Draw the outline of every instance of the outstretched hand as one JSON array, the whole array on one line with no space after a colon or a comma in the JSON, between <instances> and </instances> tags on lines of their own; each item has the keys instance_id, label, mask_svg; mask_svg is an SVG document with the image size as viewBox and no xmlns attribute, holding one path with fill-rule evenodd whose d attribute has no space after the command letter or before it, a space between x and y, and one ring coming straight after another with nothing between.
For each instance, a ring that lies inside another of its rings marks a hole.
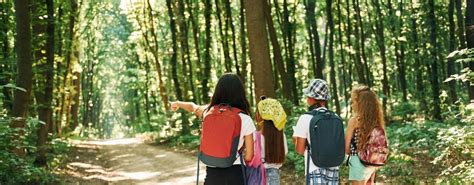
<instances>
[{"instance_id":1,"label":"outstretched hand","mask_svg":"<svg viewBox=\"0 0 474 185\"><path fill-rule=\"evenodd\" d=\"M173 102L170 102L170 107L171 111L175 112L176 111L180 108L179 106L179 102L177 101Z\"/></svg>"}]
</instances>

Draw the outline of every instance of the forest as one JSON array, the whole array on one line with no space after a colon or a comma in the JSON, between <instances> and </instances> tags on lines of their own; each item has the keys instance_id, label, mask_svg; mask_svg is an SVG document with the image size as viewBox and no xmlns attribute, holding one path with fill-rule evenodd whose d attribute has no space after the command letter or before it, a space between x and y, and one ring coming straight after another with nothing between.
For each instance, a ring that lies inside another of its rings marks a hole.
<instances>
[{"instance_id":1,"label":"forest","mask_svg":"<svg viewBox=\"0 0 474 185\"><path fill-rule=\"evenodd\" d=\"M81 142L141 137L148 141L146 147L175 151L194 160L199 143L200 120L185 111L171 112L169 106L172 101L190 101L202 105L209 103L218 78L224 73L234 73L240 76L253 111L261 95L278 99L283 105L289 117L285 132L290 139L297 120L307 109L302 90L312 78L321 78L328 82L332 98L328 106L346 121L351 115L350 91L356 84L365 84L374 90L381 99L390 143L389 163L378 172L376 181L391 183L474 183L474 0L185 0L0 0L0 184L55 184L67 182L115 182L94 175L76 161L85 156L84 151L102 152L107 145L94 145L93 149L81 149ZM295 153L293 143L288 139L289 152L282 170L282 182L304 182L304 159ZM342 167L341 174L342 182L348 181L347 167ZM82 170L83 174L71 175L71 165ZM153 177L159 182L173 182L160 179L158 172ZM186 173L195 179L194 169ZM91 159L97 159L95 154L87 153Z\"/></svg>"}]
</instances>

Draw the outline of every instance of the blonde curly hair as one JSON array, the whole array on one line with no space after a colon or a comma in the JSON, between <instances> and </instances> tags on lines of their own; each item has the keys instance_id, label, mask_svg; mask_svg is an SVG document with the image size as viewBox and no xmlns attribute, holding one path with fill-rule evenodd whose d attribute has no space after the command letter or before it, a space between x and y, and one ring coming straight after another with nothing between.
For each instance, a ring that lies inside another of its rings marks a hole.
<instances>
[{"instance_id":1,"label":"blonde curly hair","mask_svg":"<svg viewBox=\"0 0 474 185\"><path fill-rule=\"evenodd\" d=\"M365 150L370 134L375 127L380 127L384 128L385 124L383 110L377 95L372 91L369 87L360 85L362 86L357 86L351 91L352 107L355 115L353 117L357 123L357 127L359 128L359 133L358 138L357 147L359 151Z\"/></svg>"}]
</instances>

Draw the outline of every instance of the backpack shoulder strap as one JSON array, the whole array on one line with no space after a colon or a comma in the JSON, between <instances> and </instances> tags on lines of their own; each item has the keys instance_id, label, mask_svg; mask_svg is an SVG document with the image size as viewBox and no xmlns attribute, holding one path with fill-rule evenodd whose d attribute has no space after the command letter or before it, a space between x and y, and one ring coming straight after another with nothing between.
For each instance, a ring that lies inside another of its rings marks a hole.
<instances>
[{"instance_id":1,"label":"backpack shoulder strap","mask_svg":"<svg viewBox=\"0 0 474 185\"><path fill-rule=\"evenodd\" d=\"M254 131L255 135L257 144L258 142L259 147L261 147L261 139L262 133L259 131L255 132Z\"/></svg>"},{"instance_id":2,"label":"backpack shoulder strap","mask_svg":"<svg viewBox=\"0 0 474 185\"><path fill-rule=\"evenodd\" d=\"M306 114L314 116L319 113L318 112L318 111L313 109L313 110L308 111L305 113L303 114Z\"/></svg>"},{"instance_id":3,"label":"backpack shoulder strap","mask_svg":"<svg viewBox=\"0 0 474 185\"><path fill-rule=\"evenodd\" d=\"M312 110L305 113L313 116L310 123L316 123L320 120L324 118L331 117L336 118L342 120L342 119L333 112L329 110L325 109L321 109L319 110Z\"/></svg>"}]
</instances>

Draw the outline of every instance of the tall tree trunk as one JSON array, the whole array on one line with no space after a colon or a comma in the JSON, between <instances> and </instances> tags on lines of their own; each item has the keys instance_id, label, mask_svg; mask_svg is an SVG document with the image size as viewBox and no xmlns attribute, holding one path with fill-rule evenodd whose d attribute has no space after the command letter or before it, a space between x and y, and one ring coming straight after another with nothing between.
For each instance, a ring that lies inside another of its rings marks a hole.
<instances>
[{"instance_id":1,"label":"tall tree trunk","mask_svg":"<svg viewBox=\"0 0 474 185\"><path fill-rule=\"evenodd\" d=\"M176 24L174 18L173 10L172 9L171 0L166 0L166 2L168 10L168 14L170 21L170 27L172 38L172 54L170 62L171 66L171 73L176 95L177 100L183 100L183 96L180 88L180 84L178 80L177 67L177 44L176 39L177 41L176 32Z\"/></svg>"},{"instance_id":2,"label":"tall tree trunk","mask_svg":"<svg viewBox=\"0 0 474 185\"><path fill-rule=\"evenodd\" d=\"M314 45L311 47L315 50L311 53L314 53L316 62L316 67L312 70L316 70L314 72L316 78L324 79L323 72L324 66L324 62L322 58L320 41L319 34L317 29L317 25L315 11L315 7L316 1L314 0L308 0L306 5L305 8L307 23L310 24L308 34L310 38L310 45Z\"/></svg>"},{"instance_id":3,"label":"tall tree trunk","mask_svg":"<svg viewBox=\"0 0 474 185\"><path fill-rule=\"evenodd\" d=\"M441 114L440 103L440 93L438 77L438 72L437 51L436 28L435 6L434 0L429 0L428 3L429 8L430 38L431 45L433 46L431 50L432 61L431 64L431 76L433 103L433 114L434 118L438 120L442 120Z\"/></svg>"},{"instance_id":4,"label":"tall tree trunk","mask_svg":"<svg viewBox=\"0 0 474 185\"><path fill-rule=\"evenodd\" d=\"M208 80L210 79L211 61L211 44L212 40L211 35L211 17L212 5L211 0L204 0L205 2L204 17L205 15L205 34L206 38L205 43L204 64L204 68L202 80L202 90L203 102L205 103L209 102L210 98L209 97L209 89Z\"/></svg>"},{"instance_id":5,"label":"tall tree trunk","mask_svg":"<svg viewBox=\"0 0 474 185\"><path fill-rule=\"evenodd\" d=\"M74 128L78 125L78 112L80 101L79 102L81 84L80 79L81 71L73 68L72 66L71 73L71 78L70 87L72 87L72 91L70 90L70 94L67 99L65 103L66 103L66 107L65 112L67 113L66 116L66 122L65 129ZM72 45L70 53L71 57L71 64L76 65L78 65L79 61L79 45L78 38L77 36L73 38ZM59 136L62 131L62 127L60 123L59 125L55 128ZM74 124L76 126L74 126L70 124ZM78 79L73 79L76 77ZM78 110L73 110L74 108Z\"/></svg>"},{"instance_id":6,"label":"tall tree trunk","mask_svg":"<svg viewBox=\"0 0 474 185\"><path fill-rule=\"evenodd\" d=\"M177 59L176 54L177 56L176 29L176 25L173 10L172 4L171 0L167 0L166 2L168 9L168 15L170 19L170 26L172 37L172 59L171 57L172 76L175 86L175 90L177 94L177 98L180 100L187 100L186 95L180 97L181 91L179 84L177 73ZM178 0L179 11L180 25L181 39L180 37L181 45L181 53L183 63L187 60L189 65L190 63L189 53L187 53L189 57L185 57L186 53L186 49L188 48L187 37L187 26L184 20L185 19L184 12L184 5L183 0ZM181 118L182 118L182 123L181 121L182 127L181 134L185 135L190 133L189 123L184 113ZM187 76L186 72L187 71L183 70L183 75ZM184 69L186 68L185 64L181 67ZM192 75L192 68L189 68L190 71ZM190 86L194 89L191 82ZM193 82L191 77L190 81Z\"/></svg>"},{"instance_id":7,"label":"tall tree trunk","mask_svg":"<svg viewBox=\"0 0 474 185\"><path fill-rule=\"evenodd\" d=\"M343 41L342 29L343 23L343 18L341 8L341 0L337 0L338 22L338 38L340 54L340 59L342 67L342 73L340 73L340 82L342 85L342 89L341 91L344 95L344 100L346 107L350 105L348 105L349 99L349 95L347 89L346 79L347 75L346 66L347 65L345 56Z\"/></svg>"},{"instance_id":8,"label":"tall tree trunk","mask_svg":"<svg viewBox=\"0 0 474 185\"><path fill-rule=\"evenodd\" d=\"M425 88L423 82L423 70L424 72L420 59L420 57L414 57L415 62L414 65L416 66L420 66L420 68L419 69L415 71L416 91L415 95L420 102L420 109L425 112L426 112L427 108L427 105L425 97ZM412 32L413 46L412 50L414 51L413 55L419 55L420 47L419 49L418 42L417 21L416 16L412 16L411 18L412 24L411 23L412 28ZM412 15L416 15L417 13L416 9L413 6L413 4L411 4Z\"/></svg>"},{"instance_id":9,"label":"tall tree trunk","mask_svg":"<svg viewBox=\"0 0 474 185\"><path fill-rule=\"evenodd\" d=\"M290 85L288 81L288 76L286 72L284 64L283 57L281 53L281 48L278 42L278 41L275 28L273 22L271 14L271 7L268 3L267 1L263 1L264 5L266 22L268 27L268 30L272 46L273 56L279 73L281 77L283 96L288 100L292 100L291 93Z\"/></svg>"},{"instance_id":10,"label":"tall tree trunk","mask_svg":"<svg viewBox=\"0 0 474 185\"><path fill-rule=\"evenodd\" d=\"M293 45L294 39L294 32L293 34L294 28L294 23L290 21L290 14L287 0L283 0L283 30L284 40L286 40L286 46L285 44L287 56L287 61L286 66L288 79L292 91L293 103L296 105L300 104L299 103L298 92L297 88L296 79L295 74L296 76L296 67L294 53L294 43Z\"/></svg>"},{"instance_id":11,"label":"tall tree trunk","mask_svg":"<svg viewBox=\"0 0 474 185\"><path fill-rule=\"evenodd\" d=\"M94 82L95 76L94 77L95 71L95 67L96 65L94 61L95 57L91 58L93 59L87 59L86 62L85 72L83 74L82 72L81 81L83 105L84 106L82 114L82 126L85 128L95 127L94 116L93 118L94 111L94 107L98 104L95 104ZM89 42L92 42L90 36L88 39ZM96 54L92 52L88 51L86 52L91 52L90 54ZM92 48L88 49L91 50Z\"/></svg>"},{"instance_id":12,"label":"tall tree trunk","mask_svg":"<svg viewBox=\"0 0 474 185\"><path fill-rule=\"evenodd\" d=\"M365 49L366 48L365 44L366 38L364 28L364 24L362 19L360 7L359 0L355 0L355 4L354 5L356 12L357 16L356 16L360 30L360 34L358 35L359 39L360 43L359 41L360 46L359 47L361 54L361 61L360 65L361 65L363 69L361 70L364 71L365 69L364 75L365 73L365 80L366 84L370 87L372 86L372 80L370 79L371 71L370 73L370 68L368 62L367 55Z\"/></svg>"},{"instance_id":13,"label":"tall tree trunk","mask_svg":"<svg viewBox=\"0 0 474 185\"><path fill-rule=\"evenodd\" d=\"M14 0L16 23L16 43L15 41L17 56L17 69L16 86L25 89L23 90L15 89L14 94L13 106L11 114L13 116L11 127L15 129L24 129L28 112L30 96L32 88L32 57L31 38L30 15L30 0ZM13 152L17 155L23 158L26 154L24 148L20 147L14 147ZM24 130L20 130L17 138L14 138L17 142L22 143L21 139L24 134Z\"/></svg>"},{"instance_id":14,"label":"tall tree trunk","mask_svg":"<svg viewBox=\"0 0 474 185\"><path fill-rule=\"evenodd\" d=\"M45 48L46 50L46 63L43 74L46 80L44 84L43 92L39 92L38 103L42 105L38 109L39 116L39 120L44 122L44 124L41 124L37 132L38 137L37 142L38 154L34 164L41 166L47 166L47 160L46 155L47 151L46 144L48 137L49 126L52 125L52 102L53 96L54 58L54 32L54 13L53 0L46 0L47 12L47 20L46 35L47 35Z\"/></svg>"},{"instance_id":15,"label":"tall tree trunk","mask_svg":"<svg viewBox=\"0 0 474 185\"><path fill-rule=\"evenodd\" d=\"M244 0L244 5L246 12L246 18L248 34L249 44L250 57L251 61L252 73L254 77L255 91L255 97L260 97L261 95L265 95L269 97L275 97L273 76L272 75L272 68L270 60L267 32L265 26L265 19L263 1L265 0ZM256 102L258 102L258 98L256 98Z\"/></svg>"},{"instance_id":16,"label":"tall tree trunk","mask_svg":"<svg viewBox=\"0 0 474 185\"><path fill-rule=\"evenodd\" d=\"M186 51L189 51L187 36L188 36L188 30L185 16L184 15L184 10L185 8L183 0L178 0L176 6L176 1L172 1L174 2L172 6L173 7L172 11L175 21L175 27L176 35L180 45L179 48L180 59L182 63L181 66L181 74L187 78L180 78L183 85L182 87L183 99L185 101L190 101L195 102L191 98L189 94L189 88L193 88L192 78L189 78L192 73L192 68L189 67L190 61L189 53ZM178 13L173 13L173 11L177 11ZM178 53L178 50L175 51ZM177 6L177 10L176 9Z\"/></svg>"},{"instance_id":17,"label":"tall tree trunk","mask_svg":"<svg viewBox=\"0 0 474 185\"><path fill-rule=\"evenodd\" d=\"M336 107L336 112L339 116L341 112L338 95L336 80L335 64L334 59L334 24L332 12L332 0L326 0L326 10L330 34L329 35L329 46L328 50L329 58L329 62L331 67L330 72L330 79L331 83L330 85L332 88L332 98Z\"/></svg>"},{"instance_id":18,"label":"tall tree trunk","mask_svg":"<svg viewBox=\"0 0 474 185\"><path fill-rule=\"evenodd\" d=\"M196 59L195 64L196 68L195 72L196 72L197 79L202 79L201 61L201 49L198 35L200 35L200 30L197 23L196 22L197 17L195 17L194 13L194 9L198 9L200 7L198 6L194 6L192 1L188 0L187 1L188 7L187 9L190 16L189 17L191 23L193 35L194 47L196 55ZM202 104L201 96L197 90L193 96L198 104Z\"/></svg>"},{"instance_id":19,"label":"tall tree trunk","mask_svg":"<svg viewBox=\"0 0 474 185\"><path fill-rule=\"evenodd\" d=\"M76 16L78 16L78 5L76 0L70 0L70 5L71 11L69 17L68 34L68 38L66 54L65 58L66 62L65 70L63 76L63 81L62 88L65 88L67 86L69 78L68 78L70 70L71 70L71 56L74 51L73 52L73 47L75 39L75 32ZM61 95L61 100L59 106L60 107L59 111L56 116L57 118L54 125L51 126L50 132L53 132L59 128L63 119L64 111L68 106L66 103L67 94L64 91ZM66 111L66 112L66 117L70 116L68 111Z\"/></svg>"},{"instance_id":20,"label":"tall tree trunk","mask_svg":"<svg viewBox=\"0 0 474 185\"><path fill-rule=\"evenodd\" d=\"M81 123L82 127L87 127L89 121L88 120L89 113L88 115L89 108L88 104L89 100L89 96L90 97L87 92L88 82L88 78L89 78L87 74L89 73L89 69L87 67L81 75L81 81L80 79L81 84L82 102L83 100L82 107L83 105L82 112L82 118ZM86 64L88 67L90 61L88 59Z\"/></svg>"},{"instance_id":21,"label":"tall tree trunk","mask_svg":"<svg viewBox=\"0 0 474 185\"><path fill-rule=\"evenodd\" d=\"M358 78L358 82L364 84L368 84L364 70L364 67L362 61L361 51L361 47L362 41L360 31L359 29L361 25L360 19L357 17L360 17L360 13L358 5L358 0L353 0L353 6L355 11L356 23L355 25L350 25L348 26L353 26L354 28L356 39L355 38L356 41L354 45L355 46L356 56L355 65L357 72Z\"/></svg>"},{"instance_id":22,"label":"tall tree trunk","mask_svg":"<svg viewBox=\"0 0 474 185\"><path fill-rule=\"evenodd\" d=\"M314 45L312 44L314 40L312 33L312 30L311 25L309 19L311 17L307 16L306 16L305 20L305 24L306 30L308 34L309 46L310 52L310 56L309 56L311 64L311 70L313 73L312 77L313 76L316 76L317 71L316 64L316 56L315 52Z\"/></svg>"},{"instance_id":23,"label":"tall tree trunk","mask_svg":"<svg viewBox=\"0 0 474 185\"><path fill-rule=\"evenodd\" d=\"M233 23L232 19L231 2L228 0L224 0L225 10L225 14L226 14L225 18L226 26L226 33L228 29L228 27L230 27L232 36L232 45L234 61L233 61L235 65L234 65L237 75L241 76L241 74L238 60L237 56L236 41L235 27Z\"/></svg>"},{"instance_id":24,"label":"tall tree trunk","mask_svg":"<svg viewBox=\"0 0 474 185\"><path fill-rule=\"evenodd\" d=\"M455 4L457 23L458 28L457 32L459 40L459 49L462 49L466 48L466 39L465 34L464 19L462 11L462 0L455 0ZM471 1L473 0L469 0L467 1ZM466 8L466 12L468 12L467 10Z\"/></svg>"},{"instance_id":25,"label":"tall tree trunk","mask_svg":"<svg viewBox=\"0 0 474 185\"><path fill-rule=\"evenodd\" d=\"M224 63L226 70L226 72L231 72L232 65L232 61L230 57L228 42L227 35L227 29L225 30L223 29L221 15L220 4L219 0L215 0L216 12L218 24L220 40L222 45L222 49L224 53L224 59L225 59Z\"/></svg>"},{"instance_id":26,"label":"tall tree trunk","mask_svg":"<svg viewBox=\"0 0 474 185\"><path fill-rule=\"evenodd\" d=\"M149 68L150 68L148 56L146 54L145 57L145 67L144 65L145 73L145 86L144 93L143 93L145 97L144 96L145 104L145 113L147 124L150 124L150 108L149 93L149 72L150 74Z\"/></svg>"},{"instance_id":27,"label":"tall tree trunk","mask_svg":"<svg viewBox=\"0 0 474 185\"><path fill-rule=\"evenodd\" d=\"M151 47L151 46L147 38L145 39L147 44L151 50L154 59L157 72L158 76L159 86L160 95L165 111L169 110L168 97L166 93L166 89L163 80L163 76L161 68L161 64L159 60L158 53L158 41L157 36L155 31L154 18L152 11L153 11L149 0L147 0L148 17L151 24L149 28L153 38L154 43L154 47Z\"/></svg>"},{"instance_id":28,"label":"tall tree trunk","mask_svg":"<svg viewBox=\"0 0 474 185\"><path fill-rule=\"evenodd\" d=\"M65 33L62 28L63 24L64 8L64 3L60 3L58 9L57 16L55 16L57 24L55 26L55 30L57 37L55 47L56 47L55 51L56 51L59 58L63 58L64 52L64 47L63 43L65 39L62 37L66 34ZM60 92L62 89L60 77L63 72L64 66L64 65L63 61L59 62L60 61L56 62L55 73L56 78L54 84L56 93L54 99L55 104L52 106L57 107L61 107L61 94ZM50 127L48 132L51 132L52 130L53 125L57 122L59 115L58 116L59 111L57 110L53 113L55 117L52 124Z\"/></svg>"},{"instance_id":29,"label":"tall tree trunk","mask_svg":"<svg viewBox=\"0 0 474 185\"><path fill-rule=\"evenodd\" d=\"M400 83L402 91L403 96L402 96L404 101L408 100L407 95L408 97L408 90L406 76L405 64L404 57L405 59L404 43L398 39L397 38L397 42L399 47L398 53L397 53L399 57L399 63L397 68L398 70ZM404 13L403 6L404 6L403 1L399 1L398 7L400 14L399 23L398 34L398 38L403 37L403 17Z\"/></svg>"},{"instance_id":30,"label":"tall tree trunk","mask_svg":"<svg viewBox=\"0 0 474 185\"><path fill-rule=\"evenodd\" d=\"M57 43L55 44L56 48L55 50L60 58L61 57L63 56L63 40L62 36L63 33L61 28L62 24L61 25L64 12L63 7L63 2L59 3L59 4L57 16L55 16L56 20L56 22L58 22L59 23L55 25L55 30L57 35L57 39L55 39Z\"/></svg>"},{"instance_id":31,"label":"tall tree trunk","mask_svg":"<svg viewBox=\"0 0 474 185\"><path fill-rule=\"evenodd\" d=\"M182 64L183 74L185 77L183 83L189 84L190 90L192 92L192 96L188 97L188 91L185 85L183 90L184 94L184 100L186 101L197 102L195 97L197 94L195 90L195 86L193 76L193 68L190 56L188 40L188 26L186 22L186 17L184 13L185 11L185 5L183 0L178 0L178 17L180 33L181 34L180 39L181 46L180 46L183 65ZM181 132L182 135L188 135L190 132L190 126L188 118L186 114L182 112L181 117L182 122L181 123L182 127ZM186 66L189 69L186 72Z\"/></svg>"},{"instance_id":32,"label":"tall tree trunk","mask_svg":"<svg viewBox=\"0 0 474 185\"><path fill-rule=\"evenodd\" d=\"M466 14L465 24L466 28L466 34L467 48L471 48L470 49L474 48L474 2L473 0L469 0L467 1ZM471 78L471 81L469 89L469 98L471 103L473 103L474 101L474 81L473 83ZM469 64L469 69L472 71L470 72L474 71L474 61L470 61Z\"/></svg>"},{"instance_id":33,"label":"tall tree trunk","mask_svg":"<svg viewBox=\"0 0 474 185\"><path fill-rule=\"evenodd\" d=\"M73 101L70 109L71 113L71 122L69 125L69 130L74 131L75 129L79 124L79 109L80 105L81 85L81 72L79 71L75 71L74 70L73 75L75 78L72 79L73 93L74 91L72 98L73 96Z\"/></svg>"},{"instance_id":34,"label":"tall tree trunk","mask_svg":"<svg viewBox=\"0 0 474 185\"><path fill-rule=\"evenodd\" d=\"M347 16L347 27L346 36L348 47L349 48L352 50L353 46L351 37L352 33L352 29L351 28L353 27L350 14L351 13L350 6L350 1L348 0L346 0L345 8ZM348 82L352 82L353 81L352 74L352 63L354 62L349 62L348 67ZM355 54L352 53L354 52L349 52L349 56L350 60L348 61L355 61L357 60ZM352 90L352 86L350 86L350 90Z\"/></svg>"},{"instance_id":35,"label":"tall tree trunk","mask_svg":"<svg viewBox=\"0 0 474 185\"><path fill-rule=\"evenodd\" d=\"M240 0L240 15L239 13L240 19L240 36L241 56L241 68L242 68L240 77L241 77L242 82L244 83L244 87L246 86L251 87L251 83L247 83L247 69L248 65L247 58L247 47L245 27L245 22L244 3L243 1L245 0Z\"/></svg>"},{"instance_id":36,"label":"tall tree trunk","mask_svg":"<svg viewBox=\"0 0 474 185\"><path fill-rule=\"evenodd\" d=\"M387 61L385 43L384 31L383 20L382 12L380 7L381 7L379 0L372 0L372 4L373 3L376 10L376 23L377 43L382 61L383 77L382 82L382 86L384 97L382 97L384 115L386 115L387 103L387 98L389 93L389 89L387 71Z\"/></svg>"},{"instance_id":37,"label":"tall tree trunk","mask_svg":"<svg viewBox=\"0 0 474 185\"><path fill-rule=\"evenodd\" d=\"M455 49L456 42L455 37L455 31L454 10L454 6L455 0L450 0L449 3L448 8L448 12L449 32L449 52L453 52ZM451 103L454 105L457 100L456 85L454 80L450 80L452 81L448 82L450 99L451 99ZM454 60L452 59L447 59L447 76L449 77L455 73L454 64Z\"/></svg>"},{"instance_id":38,"label":"tall tree trunk","mask_svg":"<svg viewBox=\"0 0 474 185\"><path fill-rule=\"evenodd\" d=\"M185 13L185 7L184 0L179 0L178 3L178 14L177 18L178 18L180 38L179 38L181 46L180 45L181 53L180 51L183 64L182 68L183 70L183 75L187 77L186 78L182 78L187 85L189 85L190 90L192 94L189 96L187 88L186 87L188 86L184 86L185 88L183 92L184 92L184 100L195 102L195 100L194 96L196 96L195 90L195 86L193 82L194 81L193 76L193 69L190 56L188 40L188 26L186 20Z\"/></svg>"},{"instance_id":39,"label":"tall tree trunk","mask_svg":"<svg viewBox=\"0 0 474 185\"><path fill-rule=\"evenodd\" d=\"M404 63L403 58L404 54L402 42L398 39L398 38L403 37L402 36L403 16L402 18L403 13L402 2L399 2L399 6L398 4L400 15L400 19L398 20L399 26L397 30L396 26L396 22L397 22L396 18L397 16L391 0L389 0L387 4L388 10L389 8L390 19L392 23L390 28L394 38L397 38L392 42L394 42L395 48L395 59L398 73L398 77L400 85L402 92L402 99L403 101L407 101L407 84L405 74Z\"/></svg>"}]
</instances>

